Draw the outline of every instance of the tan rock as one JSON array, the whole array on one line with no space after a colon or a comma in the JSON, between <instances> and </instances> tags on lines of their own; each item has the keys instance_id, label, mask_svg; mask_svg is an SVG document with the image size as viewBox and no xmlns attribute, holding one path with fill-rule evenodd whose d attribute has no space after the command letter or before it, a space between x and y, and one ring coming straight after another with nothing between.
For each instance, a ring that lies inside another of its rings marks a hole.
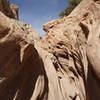
<instances>
[{"instance_id":1,"label":"tan rock","mask_svg":"<svg viewBox=\"0 0 100 100\"><path fill-rule=\"evenodd\" d=\"M10 7L11 10L15 19L19 19L18 12L18 8L19 10L18 6L17 6L13 4L11 4Z\"/></svg>"},{"instance_id":2,"label":"tan rock","mask_svg":"<svg viewBox=\"0 0 100 100\"><path fill-rule=\"evenodd\" d=\"M9 2L9 0L0 0L0 11L2 12L7 16L11 18L18 19L18 6L17 6L13 4L10 5Z\"/></svg>"},{"instance_id":3,"label":"tan rock","mask_svg":"<svg viewBox=\"0 0 100 100\"><path fill-rule=\"evenodd\" d=\"M24 23L17 20L8 18L4 14L0 13L0 99L3 100L100 100L100 96L99 79L100 78L99 57L99 47L100 21L100 0L83 0L80 4L69 16L55 20L44 25L44 30L47 32L44 38L42 40L41 38L30 25Z\"/></svg>"}]
</instances>

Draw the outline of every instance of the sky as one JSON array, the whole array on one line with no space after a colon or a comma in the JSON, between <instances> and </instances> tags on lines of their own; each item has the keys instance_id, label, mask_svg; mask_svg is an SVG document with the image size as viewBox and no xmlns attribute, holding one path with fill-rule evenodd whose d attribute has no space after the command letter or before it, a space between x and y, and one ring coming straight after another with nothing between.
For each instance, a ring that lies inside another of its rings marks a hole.
<instances>
[{"instance_id":1,"label":"sky","mask_svg":"<svg viewBox=\"0 0 100 100\"><path fill-rule=\"evenodd\" d=\"M67 6L68 5L67 0L10 0L10 3L13 3L19 6L19 19L22 21L32 25L38 33L40 33L41 36L44 36L45 32L43 30L43 28L42 30L44 24L55 19L59 18L59 13L64 10Z\"/></svg>"}]
</instances>

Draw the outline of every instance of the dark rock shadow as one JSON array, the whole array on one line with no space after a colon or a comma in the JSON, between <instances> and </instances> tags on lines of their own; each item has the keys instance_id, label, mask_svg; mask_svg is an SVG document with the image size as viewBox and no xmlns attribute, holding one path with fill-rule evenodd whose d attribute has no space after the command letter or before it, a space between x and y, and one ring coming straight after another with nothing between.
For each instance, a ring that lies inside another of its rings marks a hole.
<instances>
[{"instance_id":1,"label":"dark rock shadow","mask_svg":"<svg viewBox=\"0 0 100 100\"><path fill-rule=\"evenodd\" d=\"M46 73L44 69L44 65L42 60L39 56L37 51L34 47L33 45L30 45L25 49L23 59L21 64L19 64L18 69L10 76L8 78L4 77L4 79L1 83L0 81L0 100L13 100L15 98L16 98L15 100L30 100L30 99L32 96L34 92L35 86L37 82L38 77L40 76L44 77L42 78L44 79L40 80L43 85L38 91L39 91L43 90L41 96L39 93L38 96L37 95L36 100L41 100L45 97L47 100L48 96L48 79ZM20 53L20 48L19 51Z\"/></svg>"},{"instance_id":2,"label":"dark rock shadow","mask_svg":"<svg viewBox=\"0 0 100 100\"><path fill-rule=\"evenodd\" d=\"M91 68L91 65L89 63L89 67L87 80L88 87L87 85L89 92L89 96L90 100L100 100L100 82L96 76L94 72Z\"/></svg>"}]
</instances>

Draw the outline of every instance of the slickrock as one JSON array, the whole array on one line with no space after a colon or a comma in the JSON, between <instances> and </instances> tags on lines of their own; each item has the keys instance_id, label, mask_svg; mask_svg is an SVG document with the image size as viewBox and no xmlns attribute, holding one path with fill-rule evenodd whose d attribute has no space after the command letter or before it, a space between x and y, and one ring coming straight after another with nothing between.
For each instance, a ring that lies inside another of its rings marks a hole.
<instances>
[{"instance_id":1,"label":"slickrock","mask_svg":"<svg viewBox=\"0 0 100 100\"><path fill-rule=\"evenodd\" d=\"M100 0L83 0L73 11L70 15L50 22L44 25L43 29L46 31L46 35L42 38L38 35L36 31L32 27L32 26L15 19L13 19L6 14L1 9L0 16L0 100L100 100L100 63L100 45L99 47L100 39ZM16 7L12 9L16 11ZM17 12L14 12L16 16Z\"/></svg>"}]
</instances>

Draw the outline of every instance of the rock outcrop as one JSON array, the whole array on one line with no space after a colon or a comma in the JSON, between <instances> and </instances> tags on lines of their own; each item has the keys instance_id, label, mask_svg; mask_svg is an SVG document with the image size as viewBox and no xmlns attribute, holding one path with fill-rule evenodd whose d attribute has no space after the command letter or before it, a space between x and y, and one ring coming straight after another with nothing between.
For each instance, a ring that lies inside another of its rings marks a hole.
<instances>
[{"instance_id":1,"label":"rock outcrop","mask_svg":"<svg viewBox=\"0 0 100 100\"><path fill-rule=\"evenodd\" d=\"M18 18L18 6L17 6L13 4L10 5L9 2L9 0L0 0L0 11L2 12L7 16L11 18L19 19Z\"/></svg>"},{"instance_id":2,"label":"rock outcrop","mask_svg":"<svg viewBox=\"0 0 100 100\"><path fill-rule=\"evenodd\" d=\"M99 65L100 57L99 47L100 37L100 0L83 0L79 5L69 16L58 19L48 23L44 25L44 30L47 32L44 38L41 38L33 28L29 25L25 23L19 21L14 18L16 17L7 17L8 15L2 10L2 6L0 5L0 19L0 100L100 100L100 87L99 83L100 79L100 63ZM15 6L13 13L17 15L16 8Z\"/></svg>"}]
</instances>

